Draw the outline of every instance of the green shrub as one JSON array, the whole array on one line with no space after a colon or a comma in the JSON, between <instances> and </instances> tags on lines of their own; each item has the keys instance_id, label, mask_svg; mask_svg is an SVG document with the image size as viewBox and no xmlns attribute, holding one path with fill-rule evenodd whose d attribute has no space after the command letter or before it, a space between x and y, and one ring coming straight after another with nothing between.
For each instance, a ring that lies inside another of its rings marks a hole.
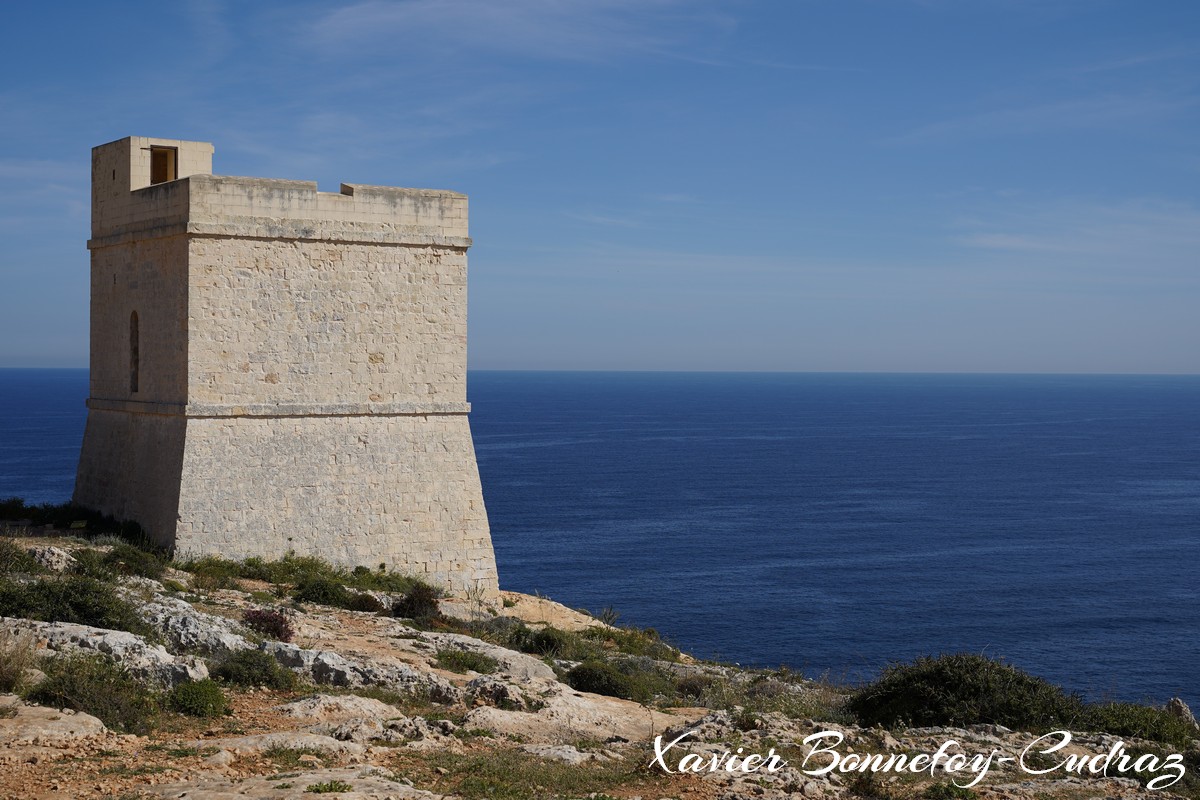
<instances>
[{"instance_id":1,"label":"green shrub","mask_svg":"<svg viewBox=\"0 0 1200 800\"><path fill-rule=\"evenodd\" d=\"M707 689L712 686L714 680L711 676L703 674L694 674L681 677L676 680L676 692L683 697L694 698L698 698L702 697Z\"/></svg>"},{"instance_id":2,"label":"green shrub","mask_svg":"<svg viewBox=\"0 0 1200 800\"><path fill-rule=\"evenodd\" d=\"M191 681L179 684L166 695L165 699L167 708L193 717L207 718L221 716L229 710L228 702L219 685L211 679L205 679L198 681Z\"/></svg>"},{"instance_id":3,"label":"green shrub","mask_svg":"<svg viewBox=\"0 0 1200 800\"><path fill-rule=\"evenodd\" d=\"M474 671L481 674L493 674L500 664L496 659L477 652L460 650L438 650L437 655L437 664L440 668L459 673Z\"/></svg>"},{"instance_id":4,"label":"green shrub","mask_svg":"<svg viewBox=\"0 0 1200 800\"><path fill-rule=\"evenodd\" d=\"M308 577L301 580L293 592L293 596L297 601L344 608L350 601L350 593L343 584L324 577Z\"/></svg>"},{"instance_id":5,"label":"green shrub","mask_svg":"<svg viewBox=\"0 0 1200 800\"><path fill-rule=\"evenodd\" d=\"M119 732L144 734L154 726L160 709L159 694L149 685L133 676L123 667L100 655L75 655L51 659L42 663L47 679L27 694L27 699L53 708L69 708L96 716L108 727Z\"/></svg>"},{"instance_id":6,"label":"green shrub","mask_svg":"<svg viewBox=\"0 0 1200 800\"><path fill-rule=\"evenodd\" d=\"M526 629L526 633L518 632L521 639L518 646L523 652L545 656L557 657L567 657L573 653L576 637L570 633L548 626L540 629Z\"/></svg>"},{"instance_id":7,"label":"green shrub","mask_svg":"<svg viewBox=\"0 0 1200 800\"><path fill-rule=\"evenodd\" d=\"M312 748L299 748L279 746L274 746L263 751L262 756L273 763L278 769L291 770L306 766L305 762L300 760L305 756L313 756L323 764L330 758L326 752ZM284 777L296 777L294 776L280 776Z\"/></svg>"},{"instance_id":8,"label":"green shrub","mask_svg":"<svg viewBox=\"0 0 1200 800\"><path fill-rule=\"evenodd\" d=\"M32 636L27 633L17 633L0 632L0 693L10 693L22 691L26 686L28 671L37 667L38 663L35 642Z\"/></svg>"},{"instance_id":9,"label":"green shrub","mask_svg":"<svg viewBox=\"0 0 1200 800\"><path fill-rule=\"evenodd\" d=\"M342 607L348 610L375 613L381 612L385 610L385 606L374 595L363 593L351 592L347 604Z\"/></svg>"},{"instance_id":10,"label":"green shrub","mask_svg":"<svg viewBox=\"0 0 1200 800\"><path fill-rule=\"evenodd\" d=\"M618 760L570 765L513 749L470 749L464 753L456 753L445 747L419 754L419 763L414 756L407 759L409 775L422 776L421 784L435 782L438 792L470 800L547 800L551 798L593 798L597 800L615 800L614 795L659 797L664 795L681 796L679 792L672 792L663 780L648 773L642 765Z\"/></svg>"},{"instance_id":11,"label":"green shrub","mask_svg":"<svg viewBox=\"0 0 1200 800\"><path fill-rule=\"evenodd\" d=\"M117 581L120 575L106 560L106 553L92 548L83 548L72 551L72 555L75 561L71 568L71 574L83 576L110 583Z\"/></svg>"},{"instance_id":12,"label":"green shrub","mask_svg":"<svg viewBox=\"0 0 1200 800\"><path fill-rule=\"evenodd\" d=\"M626 699L633 699L634 687L630 678L610 664L597 661L590 661L579 664L568 672L566 678L568 685L579 691L587 692Z\"/></svg>"},{"instance_id":13,"label":"green shrub","mask_svg":"<svg viewBox=\"0 0 1200 800\"><path fill-rule=\"evenodd\" d=\"M699 688L700 694L692 702L705 708L731 710L741 708L749 712L760 714L772 712L779 713L793 719L816 719L841 724L853 724L857 721L846 712L844 689L827 683L806 681L798 685L792 675L781 673L768 673L769 683L758 676L739 674L712 677L709 681L699 680L686 683L681 678L677 683L685 684L677 690L681 695ZM763 691L765 685L785 687L786 691Z\"/></svg>"},{"instance_id":14,"label":"green shrub","mask_svg":"<svg viewBox=\"0 0 1200 800\"><path fill-rule=\"evenodd\" d=\"M919 727L997 724L1016 729L1033 730L1077 722L1083 713L1083 700L1042 679L1028 674L1009 664L974 654L955 654L920 658L911 663L889 666L876 681L855 692L848 702L848 709L864 726L879 725L891 727L903 724Z\"/></svg>"},{"instance_id":15,"label":"green shrub","mask_svg":"<svg viewBox=\"0 0 1200 800\"><path fill-rule=\"evenodd\" d=\"M306 793L317 793L315 794L346 792L352 791L354 787L350 784L346 782L338 780L333 780L325 782L309 785L305 790Z\"/></svg>"},{"instance_id":16,"label":"green shrub","mask_svg":"<svg viewBox=\"0 0 1200 800\"><path fill-rule=\"evenodd\" d=\"M88 576L72 575L62 577L52 576L21 584L0 579L0 616L20 617L49 622L67 622L114 630L122 630L145 636L154 636L154 630L140 619L131 604L117 595L113 586Z\"/></svg>"},{"instance_id":17,"label":"green shrub","mask_svg":"<svg viewBox=\"0 0 1200 800\"><path fill-rule=\"evenodd\" d=\"M242 622L249 628L269 638L282 642L290 642L295 634L288 617L281 612L273 610L261 610L253 609L243 612Z\"/></svg>"},{"instance_id":18,"label":"green shrub","mask_svg":"<svg viewBox=\"0 0 1200 800\"><path fill-rule=\"evenodd\" d=\"M1079 727L1086 730L1106 733L1123 737L1136 737L1173 745L1180 748L1186 748L1190 742L1200 737L1200 731L1188 723L1164 709L1129 703L1106 703L1088 706Z\"/></svg>"},{"instance_id":19,"label":"green shrub","mask_svg":"<svg viewBox=\"0 0 1200 800\"><path fill-rule=\"evenodd\" d=\"M25 574L34 574L46 572L44 568L34 559L26 549L19 546L7 539L0 539L0 575L7 575L16 573Z\"/></svg>"},{"instance_id":20,"label":"green shrub","mask_svg":"<svg viewBox=\"0 0 1200 800\"><path fill-rule=\"evenodd\" d=\"M143 549L127 543L118 543L103 558L104 563L117 572L126 575L145 577L158 580L164 574L167 564L162 555Z\"/></svg>"},{"instance_id":21,"label":"green shrub","mask_svg":"<svg viewBox=\"0 0 1200 800\"><path fill-rule=\"evenodd\" d=\"M926 787L921 796L926 800L971 800L977 796L972 789L959 786L951 782L932 784Z\"/></svg>"},{"instance_id":22,"label":"green shrub","mask_svg":"<svg viewBox=\"0 0 1200 800\"><path fill-rule=\"evenodd\" d=\"M262 686L282 690L292 690L296 685L297 681L294 673L280 665L277 660L268 653L260 650L243 650L232 654L211 671L214 678L236 685L253 687Z\"/></svg>"},{"instance_id":23,"label":"green shrub","mask_svg":"<svg viewBox=\"0 0 1200 800\"><path fill-rule=\"evenodd\" d=\"M278 560L268 561L258 557L251 557L240 563L212 556L176 563L177 568L193 573L193 586L200 589L237 588L237 579L259 580L274 584L289 584L297 587L339 585L345 588L405 593L422 584L419 580L399 573L389 572L382 563L376 570L361 566L348 570L315 556L300 556L290 552ZM333 603L311 598L306 601L356 610L379 611L378 602L373 599L360 599L363 595L347 593L348 599ZM329 596L327 589L321 589Z\"/></svg>"},{"instance_id":24,"label":"green shrub","mask_svg":"<svg viewBox=\"0 0 1200 800\"><path fill-rule=\"evenodd\" d=\"M381 564L375 571L361 566L355 568L351 573L347 581L348 585L359 589L372 590L397 594L406 594L419 585L429 585L417 578L399 573L388 571L385 565ZM438 596L442 593L435 588L431 587Z\"/></svg>"},{"instance_id":25,"label":"green shrub","mask_svg":"<svg viewBox=\"0 0 1200 800\"><path fill-rule=\"evenodd\" d=\"M247 559L242 566L241 577L275 583L298 584L306 580L322 578L345 584L348 574L345 570L331 564L323 559L313 556L299 556L290 552L274 562L255 557Z\"/></svg>"},{"instance_id":26,"label":"green shrub","mask_svg":"<svg viewBox=\"0 0 1200 800\"><path fill-rule=\"evenodd\" d=\"M241 577L242 567L239 563L216 556L206 556L199 558L178 562L174 565L179 569L191 573L193 577L191 582L192 588L200 590L227 589L238 588L237 579Z\"/></svg>"},{"instance_id":27,"label":"green shrub","mask_svg":"<svg viewBox=\"0 0 1200 800\"><path fill-rule=\"evenodd\" d=\"M419 620L438 619L441 615L438 603L439 591L428 584L416 583L394 604L393 610L394 616Z\"/></svg>"},{"instance_id":28,"label":"green shrub","mask_svg":"<svg viewBox=\"0 0 1200 800\"><path fill-rule=\"evenodd\" d=\"M657 631L652 628L642 629L631 628L589 627L579 633L579 637L595 641L629 655L640 656L669 661L678 661L680 653L677 649L662 641Z\"/></svg>"}]
</instances>

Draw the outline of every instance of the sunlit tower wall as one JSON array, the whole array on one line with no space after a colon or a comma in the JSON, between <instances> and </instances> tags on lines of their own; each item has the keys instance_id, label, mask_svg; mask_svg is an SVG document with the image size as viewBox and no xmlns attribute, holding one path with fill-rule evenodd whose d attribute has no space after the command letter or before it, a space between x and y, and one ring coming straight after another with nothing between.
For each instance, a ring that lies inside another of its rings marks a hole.
<instances>
[{"instance_id":1,"label":"sunlit tower wall","mask_svg":"<svg viewBox=\"0 0 1200 800\"><path fill-rule=\"evenodd\" d=\"M454 192L342 184L340 193L318 192L315 182L213 176L211 143L131 137L93 148L92 188L90 390L88 420L74 494L76 503L141 525L152 539L183 554L276 558L292 550L348 565L387 566L457 591L497 592L496 568L469 425L466 397L467 197Z\"/></svg>"}]
</instances>

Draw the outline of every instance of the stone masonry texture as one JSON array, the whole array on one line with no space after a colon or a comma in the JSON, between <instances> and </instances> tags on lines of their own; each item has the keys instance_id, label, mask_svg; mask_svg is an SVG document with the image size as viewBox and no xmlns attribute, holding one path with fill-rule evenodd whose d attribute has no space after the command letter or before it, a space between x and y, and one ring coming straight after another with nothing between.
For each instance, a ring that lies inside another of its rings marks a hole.
<instances>
[{"instance_id":1,"label":"stone masonry texture","mask_svg":"<svg viewBox=\"0 0 1200 800\"><path fill-rule=\"evenodd\" d=\"M496 569L468 420L466 397L467 198L451 192L343 184L340 193L319 192L313 182L212 176L210 143L131 137L94 148L91 259L91 383L88 420L75 491L76 503L141 524L152 539L182 555L277 558L289 551L320 556L347 566L386 566L456 591L497 592ZM175 175L151 185L151 150L170 150Z\"/></svg>"}]
</instances>

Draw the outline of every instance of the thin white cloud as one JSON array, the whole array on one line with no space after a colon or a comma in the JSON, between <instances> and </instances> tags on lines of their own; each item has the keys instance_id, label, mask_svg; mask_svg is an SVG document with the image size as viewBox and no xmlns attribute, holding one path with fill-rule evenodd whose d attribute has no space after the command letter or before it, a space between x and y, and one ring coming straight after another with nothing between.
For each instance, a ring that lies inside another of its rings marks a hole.
<instances>
[{"instance_id":1,"label":"thin white cloud","mask_svg":"<svg viewBox=\"0 0 1200 800\"><path fill-rule=\"evenodd\" d=\"M694 195L686 193L656 193L648 196L648 199L653 202L667 204L694 204L702 201Z\"/></svg>"},{"instance_id":2,"label":"thin white cloud","mask_svg":"<svg viewBox=\"0 0 1200 800\"><path fill-rule=\"evenodd\" d=\"M1034 134L1057 130L1075 130L1117 126L1131 123L1144 124L1149 121L1166 119L1194 109L1198 99L1193 95L1146 93L1142 94L1112 94L1069 100L990 110L930 123L891 140L899 144L923 143L968 137L972 138Z\"/></svg>"},{"instance_id":3,"label":"thin white cloud","mask_svg":"<svg viewBox=\"0 0 1200 800\"><path fill-rule=\"evenodd\" d=\"M637 220L626 217L621 217L585 212L563 212L566 217L578 221L597 225L613 227L640 227L641 223Z\"/></svg>"},{"instance_id":4,"label":"thin white cloud","mask_svg":"<svg viewBox=\"0 0 1200 800\"><path fill-rule=\"evenodd\" d=\"M88 174L80 168L82 161L62 161L39 159L0 158L0 180L13 183L28 182L43 185L51 182L84 185Z\"/></svg>"},{"instance_id":5,"label":"thin white cloud","mask_svg":"<svg viewBox=\"0 0 1200 800\"><path fill-rule=\"evenodd\" d=\"M314 22L309 33L327 53L385 45L393 51L418 50L425 53L435 44L440 52L479 52L531 58L579 61L594 61L631 53L671 55L674 47L694 28L729 28L734 23L727 17L709 10L704 5L673 0L505 0L368 0L338 9Z\"/></svg>"},{"instance_id":6,"label":"thin white cloud","mask_svg":"<svg viewBox=\"0 0 1200 800\"><path fill-rule=\"evenodd\" d=\"M1116 71L1124 70L1167 61L1185 59L1200 55L1200 48L1192 47L1175 47L1116 58L1101 62L1085 65L1070 71L1074 74L1085 74Z\"/></svg>"},{"instance_id":7,"label":"thin white cloud","mask_svg":"<svg viewBox=\"0 0 1200 800\"><path fill-rule=\"evenodd\" d=\"M1102 203L1076 201L1036 205L1026 202L986 219L977 219L960 223L968 231L954 236L952 241L972 250L988 251L1017 265L1051 268L1056 274L1083 279L1128 282L1139 286L1172 285L1200 288L1200 273L1194 268L1200 248L1200 209L1190 204L1149 201Z\"/></svg>"},{"instance_id":8,"label":"thin white cloud","mask_svg":"<svg viewBox=\"0 0 1200 800\"><path fill-rule=\"evenodd\" d=\"M862 73L868 71L863 68L820 64L802 63L795 63L767 60L753 60L748 63L753 66L792 71L825 72L853 72Z\"/></svg>"}]
</instances>

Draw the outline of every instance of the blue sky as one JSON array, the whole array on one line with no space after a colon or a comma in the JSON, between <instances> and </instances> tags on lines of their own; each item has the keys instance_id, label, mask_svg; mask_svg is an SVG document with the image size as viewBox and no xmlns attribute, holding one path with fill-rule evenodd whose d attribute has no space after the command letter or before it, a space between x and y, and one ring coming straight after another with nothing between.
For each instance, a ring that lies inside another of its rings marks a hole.
<instances>
[{"instance_id":1,"label":"blue sky","mask_svg":"<svg viewBox=\"0 0 1200 800\"><path fill-rule=\"evenodd\" d=\"M471 195L470 362L472 368L1200 373L1200 3L1140 0L370 0L366 2L5 3L0 36L0 366L86 366L90 147L131 134L213 141L216 173L309 179L334 192L340 181L452 189Z\"/></svg>"}]
</instances>

